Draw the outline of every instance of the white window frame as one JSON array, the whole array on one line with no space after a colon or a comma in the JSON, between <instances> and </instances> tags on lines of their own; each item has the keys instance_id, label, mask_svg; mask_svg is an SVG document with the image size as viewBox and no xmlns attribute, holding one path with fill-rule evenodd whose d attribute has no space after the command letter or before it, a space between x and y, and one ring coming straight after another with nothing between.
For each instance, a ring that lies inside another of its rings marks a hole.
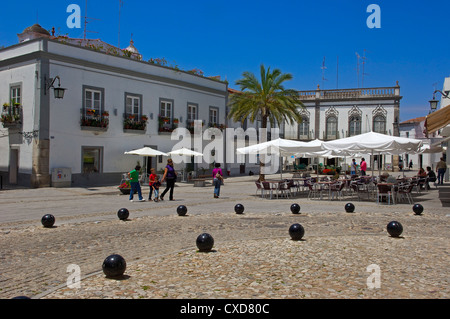
<instances>
[{"instance_id":1,"label":"white window frame","mask_svg":"<svg viewBox=\"0 0 450 319\"><path fill-rule=\"evenodd\" d=\"M103 99L102 95L102 91L90 88L85 88L84 95L84 111L86 116L87 109L88 110L94 110L99 114L101 113L102 109L102 99ZM88 93L90 93L91 97L92 98L88 99ZM94 98L97 93L98 95L98 99ZM96 100L98 103L98 105L95 105Z\"/></svg>"},{"instance_id":2,"label":"white window frame","mask_svg":"<svg viewBox=\"0 0 450 319\"><path fill-rule=\"evenodd\" d=\"M215 107L210 107L209 112L209 122L211 125L218 124L219 124L219 109Z\"/></svg>"},{"instance_id":3,"label":"white window frame","mask_svg":"<svg viewBox=\"0 0 450 319\"><path fill-rule=\"evenodd\" d=\"M361 133L361 123L362 125L361 117L356 115L352 115L354 116L350 116L349 121L349 132L348 132L350 137L353 136L360 135Z\"/></svg>"},{"instance_id":4,"label":"white window frame","mask_svg":"<svg viewBox=\"0 0 450 319\"><path fill-rule=\"evenodd\" d=\"M132 115L139 116L141 113L141 99L140 97L135 95L127 94L126 97L126 101L125 110L127 115ZM131 104L129 103L130 101L131 103ZM137 102L137 106L136 104Z\"/></svg>"},{"instance_id":5,"label":"white window frame","mask_svg":"<svg viewBox=\"0 0 450 319\"><path fill-rule=\"evenodd\" d=\"M194 104L188 104L187 107L187 123L189 124L194 121L197 120L197 115L198 105Z\"/></svg>"},{"instance_id":6,"label":"white window frame","mask_svg":"<svg viewBox=\"0 0 450 319\"><path fill-rule=\"evenodd\" d=\"M169 119L169 122L166 124L170 124L172 123L173 109L173 102L168 100L162 100L164 99L160 100L160 115L161 117L165 117Z\"/></svg>"},{"instance_id":7,"label":"white window frame","mask_svg":"<svg viewBox=\"0 0 450 319\"><path fill-rule=\"evenodd\" d=\"M13 105L15 103L22 104L22 92L21 85L12 85L10 88L10 101Z\"/></svg>"},{"instance_id":8,"label":"white window frame","mask_svg":"<svg viewBox=\"0 0 450 319\"><path fill-rule=\"evenodd\" d=\"M326 120L326 139L328 140L337 139L338 125L338 120L336 116L328 116ZM333 119L334 121L332 122L329 120ZM334 127L329 127L332 125Z\"/></svg>"},{"instance_id":9,"label":"white window frame","mask_svg":"<svg viewBox=\"0 0 450 319\"><path fill-rule=\"evenodd\" d=\"M385 134L386 134L386 117L382 115L376 115L373 119L373 131L378 133ZM380 130L379 127L380 123L383 127L382 128L384 129ZM377 118L383 119L381 120L377 120ZM376 125L377 124L379 125Z\"/></svg>"},{"instance_id":10,"label":"white window frame","mask_svg":"<svg viewBox=\"0 0 450 319\"><path fill-rule=\"evenodd\" d=\"M298 130L298 139L301 140L305 140L309 139L309 128L310 124L309 117L304 117L306 116L302 117L302 121L303 122L299 123Z\"/></svg>"}]
</instances>

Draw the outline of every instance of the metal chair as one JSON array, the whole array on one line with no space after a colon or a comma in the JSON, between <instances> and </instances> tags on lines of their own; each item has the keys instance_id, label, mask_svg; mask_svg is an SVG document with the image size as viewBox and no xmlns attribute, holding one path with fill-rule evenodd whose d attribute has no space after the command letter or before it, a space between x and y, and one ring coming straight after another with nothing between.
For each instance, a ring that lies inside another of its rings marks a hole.
<instances>
[{"instance_id":1,"label":"metal chair","mask_svg":"<svg viewBox=\"0 0 450 319\"><path fill-rule=\"evenodd\" d=\"M255 184L257 188L256 193L257 196L258 192L259 190L261 193L261 197L264 197L264 190L260 182L259 181L255 181Z\"/></svg>"},{"instance_id":2,"label":"metal chair","mask_svg":"<svg viewBox=\"0 0 450 319\"><path fill-rule=\"evenodd\" d=\"M291 192L290 190L289 183L287 182L282 182L278 184L278 189L281 193L281 195L285 195L287 199L291 195L290 192Z\"/></svg>"},{"instance_id":3,"label":"metal chair","mask_svg":"<svg viewBox=\"0 0 450 319\"><path fill-rule=\"evenodd\" d=\"M387 201L389 206L392 198L392 203L395 204L395 194L392 186L388 185L377 184L377 204L381 203L380 202L380 199L386 198Z\"/></svg>"},{"instance_id":4,"label":"metal chair","mask_svg":"<svg viewBox=\"0 0 450 319\"><path fill-rule=\"evenodd\" d=\"M412 191L415 185L410 183L406 183L399 186L399 188L397 192L397 199L403 200L403 198L406 198L408 200L409 204L413 204Z\"/></svg>"}]
</instances>

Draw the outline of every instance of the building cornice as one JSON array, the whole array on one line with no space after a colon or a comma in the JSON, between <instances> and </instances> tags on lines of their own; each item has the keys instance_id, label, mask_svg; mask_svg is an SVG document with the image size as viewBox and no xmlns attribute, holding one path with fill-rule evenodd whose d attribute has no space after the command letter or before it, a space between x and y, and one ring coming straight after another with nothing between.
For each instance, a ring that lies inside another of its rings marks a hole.
<instances>
[{"instance_id":1,"label":"building cornice","mask_svg":"<svg viewBox=\"0 0 450 319\"><path fill-rule=\"evenodd\" d=\"M227 83L213 79L203 77L180 70L176 70L168 67L150 64L146 62L134 60L124 57L116 57L120 59L125 59L132 63L141 63L147 66L165 69L169 71L178 72L206 81L210 81L224 85L224 90L222 90L183 80L166 77L159 75L127 69L128 68L92 61L88 61L84 59L71 57L55 53L48 52L48 47L47 42L52 42L60 45L71 46L78 49L87 50L94 53L108 55L104 53L70 44L64 44L54 40L41 38L32 40L14 45L10 47L0 50L0 51L13 49L25 44L30 44L33 42L43 41L43 50L31 52L5 59L0 61L0 69L6 68L16 64L32 63L44 59L66 63L109 72L121 74L153 81L163 83L179 86L219 95L224 96L228 96Z\"/></svg>"}]
</instances>

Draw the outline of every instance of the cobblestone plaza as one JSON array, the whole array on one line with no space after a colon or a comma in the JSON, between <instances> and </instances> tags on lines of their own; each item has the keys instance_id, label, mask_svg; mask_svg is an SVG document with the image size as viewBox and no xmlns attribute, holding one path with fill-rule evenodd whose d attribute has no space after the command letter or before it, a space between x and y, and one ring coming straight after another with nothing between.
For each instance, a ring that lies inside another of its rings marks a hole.
<instances>
[{"instance_id":1,"label":"cobblestone plaza","mask_svg":"<svg viewBox=\"0 0 450 319\"><path fill-rule=\"evenodd\" d=\"M119 298L172 299L177 298L322 299L445 299L449 297L449 210L439 198L440 189L413 193L413 199L425 206L422 216L415 215L409 203L389 205L353 198L339 200L310 200L305 195L293 198L267 199L255 193L254 177L232 177L225 180L220 199L214 199L212 187L195 187L191 184L177 183L174 201L152 202L129 202L127 195L121 195L116 187L16 189L0 191L0 298L7 299L21 295L44 299L105 299ZM127 261L127 268L120 280L106 278L102 271L102 261L111 254L120 254ZM213 250L207 254L198 252L195 242L198 235L205 232L211 234L215 241ZM288 229L294 223L299 223L306 229L302 241L290 240ZM404 229L400 239L388 235L386 225L393 220L399 221ZM76 264L80 270L81 280L78 287L68 287L68 279L72 274L67 268ZM379 268L379 288L370 287L370 264ZM39 220L46 213L54 214L56 221L54 228L44 228ZM123 206L130 211L129 219L123 222L117 218L117 211ZM356 205L355 213L345 213L344 204L350 201ZM175 209L180 205L185 205L189 211L186 216L178 216ZM301 214L292 214L289 207L294 202L301 206ZM245 206L244 214L235 214L234 207L238 202ZM148 194L148 189L144 188L144 196Z\"/></svg>"}]
</instances>

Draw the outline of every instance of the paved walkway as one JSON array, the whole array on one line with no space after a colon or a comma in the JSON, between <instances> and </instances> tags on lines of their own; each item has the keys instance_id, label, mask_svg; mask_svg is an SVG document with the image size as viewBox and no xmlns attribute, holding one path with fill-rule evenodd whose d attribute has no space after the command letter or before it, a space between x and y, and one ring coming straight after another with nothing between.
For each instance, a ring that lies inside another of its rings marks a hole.
<instances>
[{"instance_id":1,"label":"paved walkway","mask_svg":"<svg viewBox=\"0 0 450 319\"><path fill-rule=\"evenodd\" d=\"M234 177L226 180L220 199L214 199L212 187L194 187L190 184L178 183L175 192L175 201L153 202L128 202L128 195L121 195L115 187L20 189L0 191L0 298L24 295L37 298L292 298L449 298L450 241L449 222L450 212L439 198L439 194L448 194L448 186L414 195L415 202L419 202L426 208L422 216L413 215L412 205L403 203L391 206L348 198L342 201L308 200L305 196L293 199L264 199L255 194L254 177ZM101 268L104 259L114 253L122 255L127 260L127 270L120 280L105 278ZM209 232L215 239L214 251L210 253L198 253L195 243L196 237L203 232ZM373 264L380 269L381 279L379 288L369 289L367 267ZM291 241L288 232L289 226L299 222L306 229L303 241ZM402 223L404 230L401 238L390 237L386 231L386 224L395 219ZM74 274L69 265L77 265L81 271L80 288L67 288L67 279ZM44 228L40 223L41 216L51 212L56 218L55 228ZM124 206L130 210L129 221L119 221L116 211ZM180 203L188 207L188 216L181 217L176 214L176 209ZM301 205L301 214L295 215L288 210L294 201ZM356 213L345 213L344 206L349 200L356 205ZM234 214L234 206L240 202L246 207L243 215Z\"/></svg>"}]
</instances>

